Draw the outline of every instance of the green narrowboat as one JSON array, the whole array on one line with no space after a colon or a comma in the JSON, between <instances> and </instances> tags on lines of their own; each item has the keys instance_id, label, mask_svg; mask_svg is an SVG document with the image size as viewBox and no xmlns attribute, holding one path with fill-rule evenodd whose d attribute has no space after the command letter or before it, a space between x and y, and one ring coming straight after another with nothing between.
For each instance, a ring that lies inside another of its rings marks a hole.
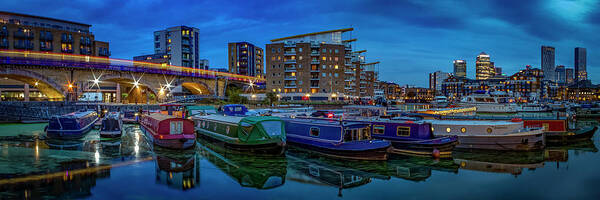
<instances>
[{"instance_id":1,"label":"green narrowboat","mask_svg":"<svg viewBox=\"0 0 600 200\"><path fill-rule=\"evenodd\" d=\"M248 117L232 116L209 115L205 116L196 116L192 118L195 123L198 136L218 143L228 148L242 152L255 153L264 153L281 154L285 151L286 137L285 130L283 121L279 117L263 116L246 116Z\"/></svg>"}]
</instances>

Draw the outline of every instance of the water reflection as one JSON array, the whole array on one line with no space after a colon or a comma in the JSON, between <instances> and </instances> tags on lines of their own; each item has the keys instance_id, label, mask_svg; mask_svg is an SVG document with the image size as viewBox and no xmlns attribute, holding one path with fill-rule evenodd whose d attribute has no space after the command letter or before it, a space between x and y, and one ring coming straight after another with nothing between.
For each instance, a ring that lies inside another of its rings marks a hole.
<instances>
[{"instance_id":1,"label":"water reflection","mask_svg":"<svg viewBox=\"0 0 600 200\"><path fill-rule=\"evenodd\" d=\"M162 149L161 149L156 152L155 160L156 178L156 183L166 185L171 188L183 190L194 188L200 179L199 174L200 169L198 159L198 155L192 151L180 152Z\"/></svg>"},{"instance_id":2,"label":"water reflection","mask_svg":"<svg viewBox=\"0 0 600 200\"><path fill-rule=\"evenodd\" d=\"M536 168L540 168L544 166L544 151L524 152L508 152L486 151L472 151L462 150L460 151L454 151L453 154L454 162L460 165L461 169L487 172L502 173L508 173L514 175L515 177L519 175L523 172L523 169L535 170Z\"/></svg>"},{"instance_id":3,"label":"water reflection","mask_svg":"<svg viewBox=\"0 0 600 200\"><path fill-rule=\"evenodd\" d=\"M417 182L425 180L431 176L433 170L454 173L458 173L459 166L454 163L452 159L444 159L438 160L430 158L417 157L407 156L403 156L393 155L387 163L387 170L390 175L395 177Z\"/></svg>"},{"instance_id":4,"label":"water reflection","mask_svg":"<svg viewBox=\"0 0 600 200\"><path fill-rule=\"evenodd\" d=\"M564 145L552 146L548 146L544 151L544 156L545 160L551 163L554 162L557 169L560 169L561 163L566 163L569 158L569 151L572 151L574 155L577 155L588 152L594 153L598 152L598 148L593 144L595 143L591 140L579 141L581 142L572 143Z\"/></svg>"},{"instance_id":5,"label":"water reflection","mask_svg":"<svg viewBox=\"0 0 600 200\"><path fill-rule=\"evenodd\" d=\"M285 183L288 164L284 156L256 155L241 154L227 149L221 146L210 143L200 138L198 141L200 145L197 145L199 149L200 154L207 160L237 182L243 187L248 187L260 189L269 189L281 186Z\"/></svg>"},{"instance_id":6,"label":"water reflection","mask_svg":"<svg viewBox=\"0 0 600 200\"><path fill-rule=\"evenodd\" d=\"M338 188L338 196L342 197L342 190L345 189L357 187L365 185L371 182L373 178L383 179L388 180L389 176L360 170L361 168L376 171L376 168L381 167L376 164L385 164L385 162L359 161L343 161L326 158L312 152L294 148L289 148L286 154L286 157L288 161L288 168L287 179L293 181L302 183L329 186Z\"/></svg>"}]
</instances>

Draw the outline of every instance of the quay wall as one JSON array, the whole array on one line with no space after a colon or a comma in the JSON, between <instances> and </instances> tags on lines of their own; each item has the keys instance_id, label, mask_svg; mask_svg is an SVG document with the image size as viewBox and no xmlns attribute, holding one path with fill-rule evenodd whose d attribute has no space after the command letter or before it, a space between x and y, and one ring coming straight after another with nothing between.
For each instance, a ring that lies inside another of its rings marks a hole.
<instances>
[{"instance_id":1,"label":"quay wall","mask_svg":"<svg viewBox=\"0 0 600 200\"><path fill-rule=\"evenodd\" d=\"M62 102L18 102L0 102L0 122L16 122L36 120L46 120L55 115L65 114L81 110L93 110L106 109L110 111L124 111L129 110L136 111L140 109L145 110L156 110L160 108L158 104L108 104L86 103Z\"/></svg>"}]
</instances>

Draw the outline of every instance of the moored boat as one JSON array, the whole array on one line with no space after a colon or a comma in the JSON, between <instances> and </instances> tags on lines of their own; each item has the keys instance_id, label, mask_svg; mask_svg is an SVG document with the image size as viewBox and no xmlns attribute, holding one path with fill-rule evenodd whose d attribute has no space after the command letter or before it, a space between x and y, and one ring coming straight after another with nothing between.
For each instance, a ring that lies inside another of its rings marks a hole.
<instances>
[{"instance_id":1,"label":"moored boat","mask_svg":"<svg viewBox=\"0 0 600 200\"><path fill-rule=\"evenodd\" d=\"M457 136L433 136L431 129L431 124L421 121L399 120L394 120L382 118L358 118L345 120L351 122L356 122L369 123L371 126L372 137L378 139L389 140L391 143L390 153L424 156L443 157L451 157L453 148L458 144L458 140Z\"/></svg>"},{"instance_id":2,"label":"moored boat","mask_svg":"<svg viewBox=\"0 0 600 200\"><path fill-rule=\"evenodd\" d=\"M196 136L194 132L194 126L192 121L187 119L183 119L179 117L172 116L156 113L146 114L141 115L140 120L141 129L152 144L162 147L172 149L186 149L195 145Z\"/></svg>"},{"instance_id":3,"label":"moored boat","mask_svg":"<svg viewBox=\"0 0 600 200\"><path fill-rule=\"evenodd\" d=\"M541 150L545 145L544 133L542 129L536 128L523 128L523 122L497 121L460 120L424 120L432 124L434 136L458 136L459 143L455 148L478 149L521 151Z\"/></svg>"},{"instance_id":4,"label":"moored boat","mask_svg":"<svg viewBox=\"0 0 600 200\"><path fill-rule=\"evenodd\" d=\"M123 123L131 124L138 123L138 119L139 113L138 113L135 111L124 111L123 114L122 119Z\"/></svg>"},{"instance_id":5,"label":"moored boat","mask_svg":"<svg viewBox=\"0 0 600 200\"><path fill-rule=\"evenodd\" d=\"M501 97L491 96L487 94L475 94L465 97L457 104L464 107L476 106L476 112L481 113L513 113L517 112L518 108L513 99L506 97Z\"/></svg>"},{"instance_id":6,"label":"moored boat","mask_svg":"<svg viewBox=\"0 0 600 200\"><path fill-rule=\"evenodd\" d=\"M102 118L101 123L100 132L99 130L100 137L107 137L111 138L120 137L122 134L122 121L119 112L109 112Z\"/></svg>"},{"instance_id":7,"label":"moored boat","mask_svg":"<svg viewBox=\"0 0 600 200\"><path fill-rule=\"evenodd\" d=\"M47 125L45 131L48 137L54 138L65 139L81 138L93 128L93 124L98 120L98 114L94 111L84 111L80 112L75 112L63 115L57 116L53 116L49 121L48 127Z\"/></svg>"},{"instance_id":8,"label":"moored boat","mask_svg":"<svg viewBox=\"0 0 600 200\"><path fill-rule=\"evenodd\" d=\"M287 139L288 143L304 148L310 149L332 157L339 158L363 160L387 160L387 150L390 145L389 141L376 139L372 139L369 123L364 123L348 122L326 119L304 118L282 118L285 122L285 128L287 135Z\"/></svg>"},{"instance_id":9,"label":"moored boat","mask_svg":"<svg viewBox=\"0 0 600 200\"><path fill-rule=\"evenodd\" d=\"M226 147L245 152L260 152L280 154L285 150L286 138L286 131L283 123L278 117L262 116L250 116L246 117L234 116L207 115L192 117L196 124L196 130L199 136L215 141Z\"/></svg>"}]
</instances>

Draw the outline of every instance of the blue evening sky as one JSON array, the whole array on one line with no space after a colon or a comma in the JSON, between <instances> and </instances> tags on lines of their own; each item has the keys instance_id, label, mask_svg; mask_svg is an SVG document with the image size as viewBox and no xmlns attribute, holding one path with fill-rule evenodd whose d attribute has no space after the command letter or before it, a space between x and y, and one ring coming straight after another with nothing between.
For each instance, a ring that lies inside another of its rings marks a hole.
<instances>
[{"instance_id":1,"label":"blue evening sky","mask_svg":"<svg viewBox=\"0 0 600 200\"><path fill-rule=\"evenodd\" d=\"M507 74L512 74L527 65L540 67L540 45L556 46L556 64L573 67L574 47L587 47L589 77L595 83L599 82L600 46L600 3L595 0L568 1L554 0L483 0L453 1L449 0L379 1L346 0L338 1L259 1L191 0L187 1L163 0L96 0L90 1L70 0L35 1L31 0L2 0L0 4L1 10L62 19L91 24L97 40L110 42L112 57L130 59L134 56L153 52L152 31L179 25L193 26L200 29L200 58L208 58L212 67L227 67L227 42L248 41L263 47L272 39L304 33L351 27L355 28L351 35L359 40L355 45L358 50L366 49L367 62L380 61L379 72L381 80L426 87L428 73L438 70L452 72L452 59L467 59L468 77L474 77L475 57L483 51L491 55L491 59Z\"/></svg>"}]
</instances>

